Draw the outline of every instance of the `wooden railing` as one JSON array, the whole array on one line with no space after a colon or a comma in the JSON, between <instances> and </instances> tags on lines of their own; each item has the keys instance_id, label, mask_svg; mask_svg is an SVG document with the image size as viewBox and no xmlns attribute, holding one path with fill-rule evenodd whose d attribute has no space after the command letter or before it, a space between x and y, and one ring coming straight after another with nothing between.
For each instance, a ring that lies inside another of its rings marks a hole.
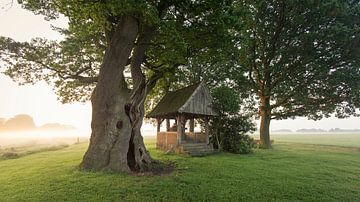
<instances>
[{"instance_id":1,"label":"wooden railing","mask_svg":"<svg viewBox=\"0 0 360 202\"><path fill-rule=\"evenodd\" d=\"M158 132L157 135L157 141L156 145L158 149L167 150L172 150L176 149L179 145L178 146L177 132ZM184 133L186 134L185 140L184 140L181 142L188 143L206 143L206 137L205 133L197 132L188 132Z\"/></svg>"}]
</instances>

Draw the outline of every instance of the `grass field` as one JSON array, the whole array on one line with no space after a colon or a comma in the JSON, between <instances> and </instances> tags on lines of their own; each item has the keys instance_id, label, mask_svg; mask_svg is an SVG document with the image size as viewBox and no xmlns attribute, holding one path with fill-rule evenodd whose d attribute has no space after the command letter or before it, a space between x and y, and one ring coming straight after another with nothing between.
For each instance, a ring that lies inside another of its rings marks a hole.
<instances>
[{"instance_id":1,"label":"grass field","mask_svg":"<svg viewBox=\"0 0 360 202\"><path fill-rule=\"evenodd\" d=\"M148 140L147 144L153 157L157 159L174 161L177 169L172 173L164 176L131 176L119 174L95 173L86 173L78 171L78 165L86 148L86 143L73 145L54 151L45 151L21 157L16 159L0 160L0 201L241 201L360 201L360 151L358 146L346 147L342 144L338 146L329 146L321 145L316 141L308 142L300 137L288 141L275 136L275 142L274 149L266 151L257 149L252 155L238 155L225 153L204 157L192 157L173 155L167 155L154 149L154 140ZM349 141L354 142L359 139Z\"/></svg>"},{"instance_id":2,"label":"grass field","mask_svg":"<svg viewBox=\"0 0 360 202\"><path fill-rule=\"evenodd\" d=\"M354 147L360 147L360 134L356 133L323 133L311 134L307 133L301 134L297 133L293 133L291 134L273 134L271 135L274 140L278 142L295 143L313 144L318 145L329 145L333 146Z\"/></svg>"}]
</instances>

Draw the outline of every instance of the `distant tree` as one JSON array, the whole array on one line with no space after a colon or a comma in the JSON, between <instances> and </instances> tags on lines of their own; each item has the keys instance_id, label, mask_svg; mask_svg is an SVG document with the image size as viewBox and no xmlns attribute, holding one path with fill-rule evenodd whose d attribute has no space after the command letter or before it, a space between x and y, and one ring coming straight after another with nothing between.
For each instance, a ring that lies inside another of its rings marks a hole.
<instances>
[{"instance_id":1,"label":"distant tree","mask_svg":"<svg viewBox=\"0 0 360 202\"><path fill-rule=\"evenodd\" d=\"M18 114L20 115L15 115L14 117L9 119L4 123L3 128L5 130L19 131L26 130L32 130L36 129L36 127L32 117L26 114Z\"/></svg>"},{"instance_id":2,"label":"distant tree","mask_svg":"<svg viewBox=\"0 0 360 202\"><path fill-rule=\"evenodd\" d=\"M236 92L230 88L226 86L221 86L213 89L212 95L214 100L213 104L214 108L218 114L218 116L213 117L210 122L210 133L214 146L220 150L222 150L234 153L250 153L254 146L254 141L247 133L255 131L255 124L251 121L251 117L241 114L240 109L240 101L238 96Z\"/></svg>"},{"instance_id":3,"label":"distant tree","mask_svg":"<svg viewBox=\"0 0 360 202\"><path fill-rule=\"evenodd\" d=\"M173 74L179 73L187 62L186 58L190 56L196 50L206 49L206 41L216 41L218 22L216 16L224 12L227 7L231 5L231 1L221 1L179 0L141 1L130 0L114 1L74 1L58 0L50 1L24 0L20 2L24 8L43 15L50 20L62 15L69 20L69 28L53 28L64 35L65 40L59 42L36 38L30 42L20 43L8 38L0 38L1 59L6 65L5 73L20 83L33 83L43 79L53 85L63 102L84 101L91 98L92 106L92 132L89 147L80 166L86 170L108 170L116 172L127 172L146 169L153 160L145 147L140 130L144 115L144 100L160 78L171 78Z\"/></svg>"},{"instance_id":4,"label":"distant tree","mask_svg":"<svg viewBox=\"0 0 360 202\"><path fill-rule=\"evenodd\" d=\"M360 132L360 129L347 129L335 128L331 128L329 131L329 132L334 133L342 133L346 132L344 133L353 132Z\"/></svg>"},{"instance_id":5,"label":"distant tree","mask_svg":"<svg viewBox=\"0 0 360 202\"><path fill-rule=\"evenodd\" d=\"M351 0L334 0L328 1L306 0L271 0L267 1L259 0L243 0L234 2L234 10L230 13L233 17L228 30L233 36L234 45L232 49L238 59L236 66L239 70L237 76L231 79L237 83L238 87L243 89L242 94L243 99L247 98L249 103L258 107L258 111L261 118L260 131L260 137L262 148L271 148L269 128L271 120L292 118L298 116L306 116L311 119L317 120L330 115L335 112L339 118L358 114L355 109L360 108L360 2Z\"/></svg>"}]
</instances>

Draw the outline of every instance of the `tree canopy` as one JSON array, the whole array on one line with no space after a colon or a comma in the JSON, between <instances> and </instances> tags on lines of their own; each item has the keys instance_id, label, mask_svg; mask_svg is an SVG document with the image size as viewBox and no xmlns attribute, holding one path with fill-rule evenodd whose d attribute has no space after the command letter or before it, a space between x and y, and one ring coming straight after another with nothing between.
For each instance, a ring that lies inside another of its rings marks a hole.
<instances>
[{"instance_id":1,"label":"tree canopy","mask_svg":"<svg viewBox=\"0 0 360 202\"><path fill-rule=\"evenodd\" d=\"M237 80L240 85L246 82L251 90L249 98L258 102L259 109L262 120L261 131L262 143L269 147L269 127L271 119L280 119L293 118L297 116L306 116L312 119L317 120L330 115L335 112L338 117L345 117L359 114L355 109L359 108L360 76L359 64L360 60L360 4L356 1L317 1L313 0L299 1L295 0L289 1L276 0L266 1L248 1L236 1L233 12L234 20L230 30L233 35L238 56L237 67L241 70Z\"/></svg>"}]
</instances>

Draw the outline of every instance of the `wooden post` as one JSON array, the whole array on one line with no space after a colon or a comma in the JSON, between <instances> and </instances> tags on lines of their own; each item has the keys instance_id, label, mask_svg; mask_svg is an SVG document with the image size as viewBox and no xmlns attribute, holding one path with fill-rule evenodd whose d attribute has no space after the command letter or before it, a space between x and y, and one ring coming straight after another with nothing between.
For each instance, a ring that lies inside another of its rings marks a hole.
<instances>
[{"instance_id":1,"label":"wooden post","mask_svg":"<svg viewBox=\"0 0 360 202\"><path fill-rule=\"evenodd\" d=\"M177 144L180 145L181 143L181 136L182 138L181 134L181 130L182 132L181 127L182 126L178 123L181 123L180 118L181 118L180 115L178 115L175 120L175 123L177 123Z\"/></svg>"},{"instance_id":2,"label":"wooden post","mask_svg":"<svg viewBox=\"0 0 360 202\"><path fill-rule=\"evenodd\" d=\"M189 125L189 131L193 133L194 133L194 127L195 123L194 122L194 118L192 118L191 120L190 118Z\"/></svg>"},{"instance_id":3,"label":"wooden post","mask_svg":"<svg viewBox=\"0 0 360 202\"><path fill-rule=\"evenodd\" d=\"M161 132L160 131L161 123L161 119L159 118L157 118L157 133Z\"/></svg>"},{"instance_id":4,"label":"wooden post","mask_svg":"<svg viewBox=\"0 0 360 202\"><path fill-rule=\"evenodd\" d=\"M186 141L187 137L186 139L186 128L187 120L185 116L183 118L183 134L182 132L183 136L182 140L185 141Z\"/></svg>"},{"instance_id":5,"label":"wooden post","mask_svg":"<svg viewBox=\"0 0 360 202\"><path fill-rule=\"evenodd\" d=\"M169 132L170 130L170 120L168 119L166 119L166 131Z\"/></svg>"},{"instance_id":6,"label":"wooden post","mask_svg":"<svg viewBox=\"0 0 360 202\"><path fill-rule=\"evenodd\" d=\"M160 132L161 126L161 124L164 120L165 119L157 118L157 132Z\"/></svg>"},{"instance_id":7,"label":"wooden post","mask_svg":"<svg viewBox=\"0 0 360 202\"><path fill-rule=\"evenodd\" d=\"M184 140L185 132L185 117L181 114L177 116L177 140L179 146Z\"/></svg>"},{"instance_id":8,"label":"wooden post","mask_svg":"<svg viewBox=\"0 0 360 202\"><path fill-rule=\"evenodd\" d=\"M195 133L194 132L194 127L195 123L194 122L194 118L191 118L189 121L189 131L192 136L193 134L195 144L197 142L197 138Z\"/></svg>"},{"instance_id":9,"label":"wooden post","mask_svg":"<svg viewBox=\"0 0 360 202\"><path fill-rule=\"evenodd\" d=\"M205 126L205 130L206 144L209 144L209 121L208 117L205 117L204 120Z\"/></svg>"}]
</instances>

